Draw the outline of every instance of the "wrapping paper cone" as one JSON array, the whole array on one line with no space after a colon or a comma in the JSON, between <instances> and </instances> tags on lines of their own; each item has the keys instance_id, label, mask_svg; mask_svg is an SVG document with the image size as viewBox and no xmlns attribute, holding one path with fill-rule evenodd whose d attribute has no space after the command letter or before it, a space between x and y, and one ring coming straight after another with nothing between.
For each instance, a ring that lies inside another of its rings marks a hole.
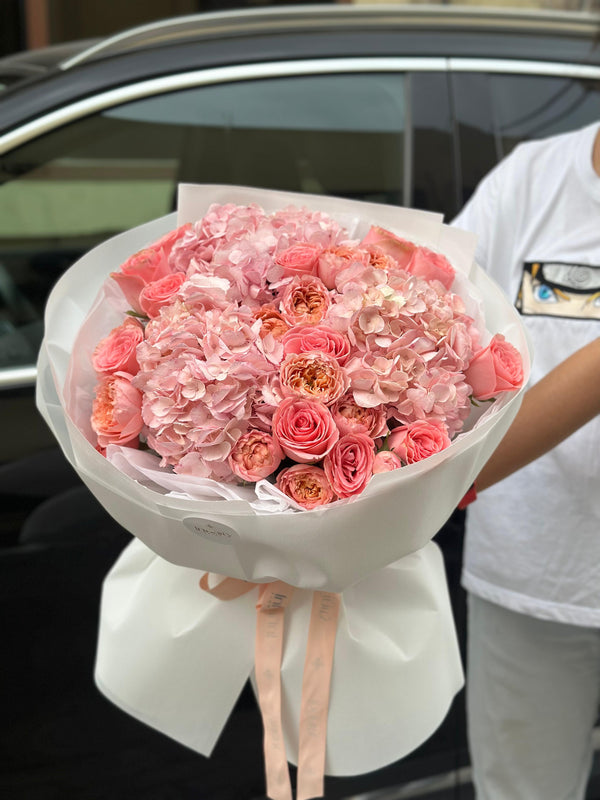
<instances>
[{"instance_id":1,"label":"wrapping paper cone","mask_svg":"<svg viewBox=\"0 0 600 800\"><path fill-rule=\"evenodd\" d=\"M248 676L254 681L254 635L258 589L231 601L222 601L198 589L198 571L171 565L136 540L127 547L104 582L96 670L97 685L110 700L135 717L206 756L210 754ZM433 543L361 581L342 592L331 683L325 771L327 775L350 775L373 771L405 756L427 739L442 722L456 692L463 686L463 676L447 592L442 558L437 546ZM295 590L286 613L283 659L281 668L284 737L288 759L297 764L302 679L312 592Z\"/></svg>"},{"instance_id":2,"label":"wrapping paper cone","mask_svg":"<svg viewBox=\"0 0 600 800\"><path fill-rule=\"evenodd\" d=\"M121 234L89 252L59 280L49 300L46 313L46 332L39 359L38 406L78 474L112 516L155 552L172 563L255 582L279 579L293 586L339 592L369 574L424 546L440 529L506 431L520 404L522 391L473 410L463 432L441 453L393 472L375 475L359 498L299 513L268 482L261 482L256 495L252 489L174 476L158 469L158 459L152 454L111 446L106 459L95 450L89 420L95 380L90 357L97 341L121 321L124 307L108 303L105 295L96 296L106 276L130 255L177 225L174 215ZM505 336L522 353L527 380L529 360L526 337L517 314L498 287L472 261L474 238L442 224L440 216L398 208L332 198L256 190L239 187L182 187L179 222L200 217L212 202L259 203L267 210L296 203L327 212L345 224L357 239L374 223L387 226L400 235L448 254L457 270L454 291L459 291L486 338L486 327Z\"/></svg>"}]
</instances>

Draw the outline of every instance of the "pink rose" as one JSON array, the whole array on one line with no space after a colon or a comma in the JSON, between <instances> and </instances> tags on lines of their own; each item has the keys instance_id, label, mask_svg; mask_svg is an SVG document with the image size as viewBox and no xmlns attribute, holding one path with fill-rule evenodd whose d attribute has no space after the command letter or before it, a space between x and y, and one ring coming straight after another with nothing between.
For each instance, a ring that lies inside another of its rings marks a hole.
<instances>
[{"instance_id":1,"label":"pink rose","mask_svg":"<svg viewBox=\"0 0 600 800\"><path fill-rule=\"evenodd\" d=\"M406 268L410 274L428 281L437 280L449 291L454 281L455 275L455 270L446 258L442 254L434 252L424 247L417 247L414 252L412 257Z\"/></svg>"},{"instance_id":2,"label":"pink rose","mask_svg":"<svg viewBox=\"0 0 600 800\"><path fill-rule=\"evenodd\" d=\"M417 247L415 243L401 238L389 231L378 226L372 226L362 241L360 246L376 246L395 260L400 268L406 269Z\"/></svg>"},{"instance_id":3,"label":"pink rose","mask_svg":"<svg viewBox=\"0 0 600 800\"><path fill-rule=\"evenodd\" d=\"M169 273L168 260L162 251L148 248L133 255L121 266L120 271L111 273L111 277L116 281L132 309L139 313L143 313L139 301L139 296L145 285L161 278Z\"/></svg>"},{"instance_id":4,"label":"pink rose","mask_svg":"<svg viewBox=\"0 0 600 800\"><path fill-rule=\"evenodd\" d=\"M249 482L255 482L265 478L277 469L283 457L282 452L276 440L268 433L257 430L250 430L239 438L233 447L228 458L229 464L234 474L243 480Z\"/></svg>"},{"instance_id":5,"label":"pink rose","mask_svg":"<svg viewBox=\"0 0 600 800\"><path fill-rule=\"evenodd\" d=\"M339 433L332 417L327 407L318 401L294 397L288 397L283 400L274 413L272 423L272 432L286 455L293 460L300 463L309 463L321 460L331 449L339 438Z\"/></svg>"},{"instance_id":6,"label":"pink rose","mask_svg":"<svg viewBox=\"0 0 600 800\"><path fill-rule=\"evenodd\" d=\"M367 434L358 433L356 434L348 434L340 438L325 458L324 463L324 470L334 491L339 498L346 498L358 494L363 491L373 473L375 450L374 442Z\"/></svg>"},{"instance_id":7,"label":"pink rose","mask_svg":"<svg viewBox=\"0 0 600 800\"><path fill-rule=\"evenodd\" d=\"M387 430L387 412L384 404L366 408L358 405L351 394L343 397L334 404L331 409L334 419L341 435L352 433L365 433L374 439L383 436Z\"/></svg>"},{"instance_id":8,"label":"pink rose","mask_svg":"<svg viewBox=\"0 0 600 800\"><path fill-rule=\"evenodd\" d=\"M350 356L350 343L347 337L342 333L324 325L301 325L290 329L282 338L285 355L319 351L334 357L342 367Z\"/></svg>"},{"instance_id":9,"label":"pink rose","mask_svg":"<svg viewBox=\"0 0 600 800\"><path fill-rule=\"evenodd\" d=\"M512 345L500 334L495 334L488 346L479 350L475 355L466 371L465 376L467 383L471 386L473 395L477 400L489 400L504 392L514 391L522 386L524 380L522 358L517 349Z\"/></svg>"},{"instance_id":10,"label":"pink rose","mask_svg":"<svg viewBox=\"0 0 600 800\"><path fill-rule=\"evenodd\" d=\"M451 444L446 427L442 421L433 420L419 420L393 430L388 439L388 446L401 460L405 464L414 463L443 450Z\"/></svg>"},{"instance_id":11,"label":"pink rose","mask_svg":"<svg viewBox=\"0 0 600 800\"><path fill-rule=\"evenodd\" d=\"M111 273L111 277L117 282L130 305L136 312L141 313L142 309L139 303L139 296L145 285L156 281L177 270L172 268L169 263L169 255L177 241L191 228L191 224L186 224L168 233L149 247L135 253L122 264L118 272Z\"/></svg>"},{"instance_id":12,"label":"pink rose","mask_svg":"<svg viewBox=\"0 0 600 800\"><path fill-rule=\"evenodd\" d=\"M132 375L122 372L104 377L97 387L92 410L91 424L94 431L97 435L97 442L100 448L105 448L110 444L124 445L137 447L138 443L137 439L143 427L143 422L141 413L142 395L131 383Z\"/></svg>"},{"instance_id":13,"label":"pink rose","mask_svg":"<svg viewBox=\"0 0 600 800\"><path fill-rule=\"evenodd\" d=\"M325 316L330 308L331 302L328 290L319 278L306 275L295 276L283 290L281 298L281 312L286 321L292 325L305 324L318 324Z\"/></svg>"},{"instance_id":14,"label":"pink rose","mask_svg":"<svg viewBox=\"0 0 600 800\"><path fill-rule=\"evenodd\" d=\"M101 375L106 375L121 371L135 375L138 371L139 367L136 354L137 346L144 338L144 331L142 325L132 318L128 318L119 326L113 329L110 334L98 343L92 356L92 364L95 371Z\"/></svg>"},{"instance_id":15,"label":"pink rose","mask_svg":"<svg viewBox=\"0 0 600 800\"><path fill-rule=\"evenodd\" d=\"M158 240L151 245L154 250L161 251L167 257L169 256L174 246L192 227L192 223L186 223L165 234Z\"/></svg>"},{"instance_id":16,"label":"pink rose","mask_svg":"<svg viewBox=\"0 0 600 800\"><path fill-rule=\"evenodd\" d=\"M307 353L291 354L285 357L280 367L280 380L283 393L289 396L290 394L320 401L326 405L330 405L340 398L347 390L349 382L347 376L334 357L317 351Z\"/></svg>"},{"instance_id":17,"label":"pink rose","mask_svg":"<svg viewBox=\"0 0 600 800\"><path fill-rule=\"evenodd\" d=\"M168 303L179 290L186 279L184 273L179 272L177 273L169 274L157 280L146 284L140 292L138 301L141 309L149 318L153 318L158 317L161 307Z\"/></svg>"},{"instance_id":18,"label":"pink rose","mask_svg":"<svg viewBox=\"0 0 600 800\"><path fill-rule=\"evenodd\" d=\"M274 261L283 268L283 273L285 277L294 276L300 274L305 274L315 276L317 272L318 261L322 248L320 245L308 243L299 243L277 253Z\"/></svg>"},{"instance_id":19,"label":"pink rose","mask_svg":"<svg viewBox=\"0 0 600 800\"><path fill-rule=\"evenodd\" d=\"M376 453L373 468L373 474L381 473L395 470L403 466L399 457L393 452L389 450L383 450Z\"/></svg>"},{"instance_id":20,"label":"pink rose","mask_svg":"<svg viewBox=\"0 0 600 800\"><path fill-rule=\"evenodd\" d=\"M336 497L323 469L312 465L297 464L281 471L277 477L276 484L277 488L307 510L333 502Z\"/></svg>"}]
</instances>

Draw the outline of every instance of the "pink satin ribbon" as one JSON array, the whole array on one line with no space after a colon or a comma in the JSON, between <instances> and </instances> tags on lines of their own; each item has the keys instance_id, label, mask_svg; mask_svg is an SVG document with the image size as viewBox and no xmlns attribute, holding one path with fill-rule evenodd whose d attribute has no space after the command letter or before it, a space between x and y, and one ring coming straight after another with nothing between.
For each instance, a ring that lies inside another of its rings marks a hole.
<instances>
[{"instance_id":1,"label":"pink satin ribbon","mask_svg":"<svg viewBox=\"0 0 600 800\"><path fill-rule=\"evenodd\" d=\"M292 790L284 743L281 710L281 664L283 649L284 615L294 590L290 585L280 581L263 584L254 584L227 577L211 589L207 572L200 580L200 588L223 600L235 599L259 585L255 647L255 670L259 705L263 722L265 765L267 796L273 800L292 800ZM309 800L323 795L327 724L331 677L340 602L340 594L316 591L313 596L303 676L300 717L297 783L297 800Z\"/></svg>"}]
</instances>

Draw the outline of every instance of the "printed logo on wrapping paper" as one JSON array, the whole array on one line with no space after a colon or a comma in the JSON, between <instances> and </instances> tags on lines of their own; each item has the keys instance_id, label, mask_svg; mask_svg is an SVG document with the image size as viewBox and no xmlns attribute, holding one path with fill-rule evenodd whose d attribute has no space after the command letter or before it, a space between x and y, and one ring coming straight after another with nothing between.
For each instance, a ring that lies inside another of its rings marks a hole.
<instances>
[{"instance_id":1,"label":"printed logo on wrapping paper","mask_svg":"<svg viewBox=\"0 0 600 800\"><path fill-rule=\"evenodd\" d=\"M233 545L238 539L238 534L234 529L220 522L199 518L187 518L182 521L186 528L194 534L210 541L226 545Z\"/></svg>"}]
</instances>

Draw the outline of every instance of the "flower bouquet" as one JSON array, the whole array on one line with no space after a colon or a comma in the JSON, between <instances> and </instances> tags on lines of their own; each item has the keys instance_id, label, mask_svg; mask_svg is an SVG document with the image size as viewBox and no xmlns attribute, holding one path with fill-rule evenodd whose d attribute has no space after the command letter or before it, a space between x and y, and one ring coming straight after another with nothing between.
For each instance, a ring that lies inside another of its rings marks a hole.
<instances>
[{"instance_id":1,"label":"flower bouquet","mask_svg":"<svg viewBox=\"0 0 600 800\"><path fill-rule=\"evenodd\" d=\"M246 678L253 671L265 724L268 791L275 798L290 797L280 761L299 760L299 798L318 795L323 773L348 774L373 770L408 753L437 727L463 680L438 551L431 542L499 441L515 415L529 367L526 340L515 311L472 260L474 237L443 225L438 215L345 200L232 187L181 186L178 213L120 235L87 254L60 279L48 303L45 338L39 361L38 405L80 476L117 521L136 536L105 582L96 678L103 691L122 707L199 751L209 753ZM255 585L260 584L256 654L252 649ZM281 672L281 687L271 706L273 669ZM202 648L204 669L185 656Z\"/></svg>"}]
</instances>

